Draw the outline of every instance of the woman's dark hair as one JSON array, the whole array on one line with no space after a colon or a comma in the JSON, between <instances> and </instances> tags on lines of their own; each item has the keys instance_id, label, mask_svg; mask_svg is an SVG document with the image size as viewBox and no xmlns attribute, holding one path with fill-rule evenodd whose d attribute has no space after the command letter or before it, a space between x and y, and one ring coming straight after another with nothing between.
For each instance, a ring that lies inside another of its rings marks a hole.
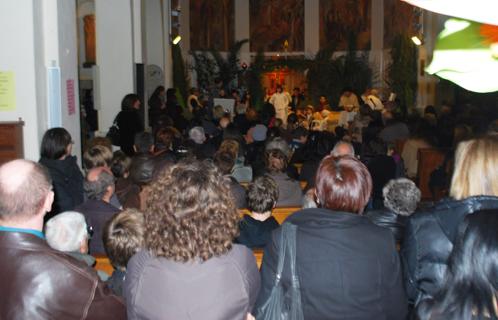
<instances>
[{"instance_id":1,"label":"woman's dark hair","mask_svg":"<svg viewBox=\"0 0 498 320\"><path fill-rule=\"evenodd\" d=\"M166 99L168 100L172 100L176 101L176 89L174 88L168 88L166 92Z\"/></svg>"},{"instance_id":2,"label":"woman's dark hair","mask_svg":"<svg viewBox=\"0 0 498 320\"><path fill-rule=\"evenodd\" d=\"M136 94L128 94L122 99L121 106L121 110L126 111L128 110L132 110L136 102L140 100L139 96Z\"/></svg>"},{"instance_id":3,"label":"woman's dark hair","mask_svg":"<svg viewBox=\"0 0 498 320\"><path fill-rule=\"evenodd\" d=\"M67 130L61 127L58 127L47 130L43 136L41 146L41 157L43 158L55 160L59 159L66 154L67 148L72 142L71 136Z\"/></svg>"},{"instance_id":4,"label":"woman's dark hair","mask_svg":"<svg viewBox=\"0 0 498 320\"><path fill-rule=\"evenodd\" d=\"M238 234L238 225L240 218L229 189L229 178L224 177L214 165L207 161L182 161L164 170L156 180L151 184L147 201L147 208L145 214L145 248L155 256L181 262L186 262L199 258L204 261L214 256L221 256L231 249L233 240Z\"/></svg>"},{"instance_id":5,"label":"woman's dark hair","mask_svg":"<svg viewBox=\"0 0 498 320\"><path fill-rule=\"evenodd\" d=\"M160 93L165 91L165 87L161 85L157 87L156 88L153 92L151 96L151 97L155 97L159 95Z\"/></svg>"},{"instance_id":6,"label":"woman's dark hair","mask_svg":"<svg viewBox=\"0 0 498 320\"><path fill-rule=\"evenodd\" d=\"M498 319L497 312L495 308L496 294L498 290L498 231L498 209L479 211L467 216L460 226L458 235L451 255L448 262L448 268L443 286L433 299L423 301L419 306L417 312L420 320L431 319L459 320L464 319Z\"/></svg>"},{"instance_id":7,"label":"woman's dark hair","mask_svg":"<svg viewBox=\"0 0 498 320\"><path fill-rule=\"evenodd\" d=\"M372 180L369 172L365 165L355 158L351 156L327 156L321 162L316 174L316 195L318 206L336 211L340 211L361 214L370 198L372 187Z\"/></svg>"}]
</instances>

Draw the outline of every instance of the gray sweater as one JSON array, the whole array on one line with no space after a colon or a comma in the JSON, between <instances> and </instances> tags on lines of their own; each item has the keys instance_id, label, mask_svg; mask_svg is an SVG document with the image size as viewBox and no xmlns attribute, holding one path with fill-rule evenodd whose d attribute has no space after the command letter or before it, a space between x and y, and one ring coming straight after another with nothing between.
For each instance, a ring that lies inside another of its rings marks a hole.
<instances>
[{"instance_id":1,"label":"gray sweater","mask_svg":"<svg viewBox=\"0 0 498 320\"><path fill-rule=\"evenodd\" d=\"M163 258L158 258L146 251L142 251L133 256L128 263L126 280L124 286L124 295L127 305L128 319L166 319L243 320L253 307L260 288L260 278L255 259L251 250L241 245L234 245L231 251L220 257L214 257L204 262L194 261L185 263L177 262Z\"/></svg>"}]
</instances>

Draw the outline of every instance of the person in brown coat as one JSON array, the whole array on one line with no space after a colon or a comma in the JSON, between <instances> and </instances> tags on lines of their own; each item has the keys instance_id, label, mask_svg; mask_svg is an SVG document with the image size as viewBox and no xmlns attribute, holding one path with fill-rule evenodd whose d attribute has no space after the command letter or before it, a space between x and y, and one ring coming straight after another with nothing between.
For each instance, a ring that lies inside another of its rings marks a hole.
<instances>
[{"instance_id":1,"label":"person in brown coat","mask_svg":"<svg viewBox=\"0 0 498 320\"><path fill-rule=\"evenodd\" d=\"M43 166L27 160L15 160L0 166L0 256L0 285L5 291L0 304L0 319L126 319L126 309L122 301L111 293L109 289L99 279L95 271L82 262L64 253L49 247L42 232L44 215L51 209L54 197L50 176Z\"/></svg>"}]
</instances>

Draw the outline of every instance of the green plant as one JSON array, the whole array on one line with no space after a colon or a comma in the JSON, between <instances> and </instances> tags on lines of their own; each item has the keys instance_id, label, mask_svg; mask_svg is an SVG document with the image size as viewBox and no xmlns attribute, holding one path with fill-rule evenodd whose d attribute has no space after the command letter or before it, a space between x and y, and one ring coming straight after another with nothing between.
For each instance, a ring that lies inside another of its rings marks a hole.
<instances>
[{"instance_id":1,"label":"green plant","mask_svg":"<svg viewBox=\"0 0 498 320\"><path fill-rule=\"evenodd\" d=\"M239 53L241 48L245 44L250 40L247 39L236 41L230 48L225 59L220 52L215 50L211 50L210 52L214 59L216 63L217 67L217 76L222 82L224 88L228 90L232 88L232 83L241 73L241 69L239 65Z\"/></svg>"},{"instance_id":2,"label":"green plant","mask_svg":"<svg viewBox=\"0 0 498 320\"><path fill-rule=\"evenodd\" d=\"M215 81L216 69L216 64L214 60L210 56L207 52L191 52L192 56L194 60L194 66L190 69L196 72L197 78L197 83L199 88L205 89L213 87Z\"/></svg>"},{"instance_id":3,"label":"green plant","mask_svg":"<svg viewBox=\"0 0 498 320\"><path fill-rule=\"evenodd\" d=\"M407 34L399 34L394 37L390 54L391 56L391 62L387 69L387 77L386 82L389 86L392 92L396 93L399 104L399 108L402 113L406 115L408 113L414 108L416 98L417 86L417 55L416 48L409 38Z\"/></svg>"}]
</instances>

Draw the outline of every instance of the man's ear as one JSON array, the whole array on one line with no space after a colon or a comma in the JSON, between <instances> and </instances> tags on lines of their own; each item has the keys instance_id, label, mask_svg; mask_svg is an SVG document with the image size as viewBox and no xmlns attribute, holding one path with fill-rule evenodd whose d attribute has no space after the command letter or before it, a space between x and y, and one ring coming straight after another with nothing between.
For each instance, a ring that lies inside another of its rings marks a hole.
<instances>
[{"instance_id":1,"label":"man's ear","mask_svg":"<svg viewBox=\"0 0 498 320\"><path fill-rule=\"evenodd\" d=\"M52 209L52 205L54 201L54 193L51 189L45 198L43 205L43 209L42 211L44 216L46 214L44 213L50 212Z\"/></svg>"}]
</instances>

